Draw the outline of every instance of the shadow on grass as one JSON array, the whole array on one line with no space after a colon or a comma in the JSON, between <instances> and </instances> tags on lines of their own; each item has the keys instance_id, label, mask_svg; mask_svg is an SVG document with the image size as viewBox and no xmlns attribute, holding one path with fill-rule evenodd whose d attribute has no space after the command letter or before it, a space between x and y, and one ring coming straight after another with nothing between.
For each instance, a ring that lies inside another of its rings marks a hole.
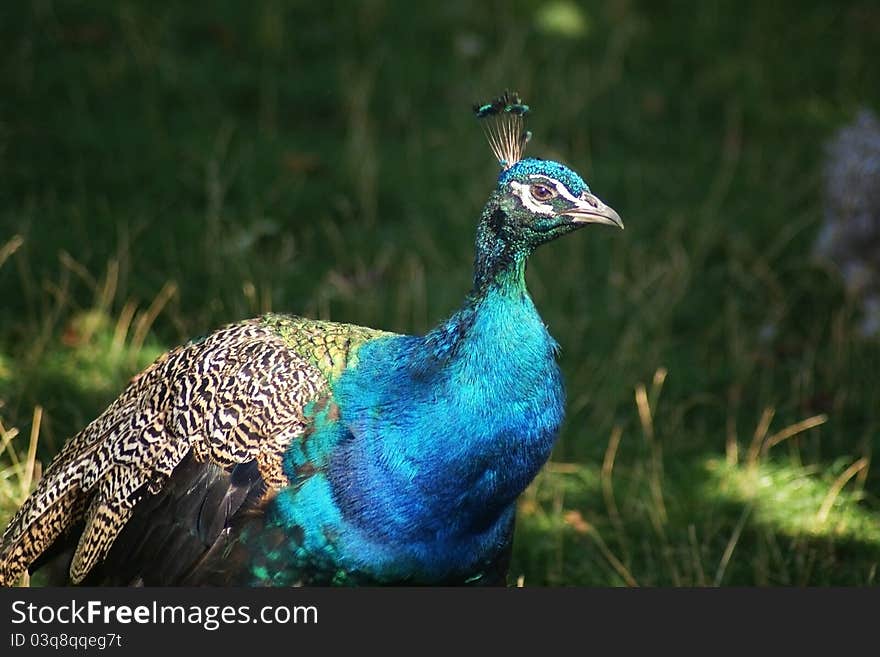
<instances>
[{"instance_id":1,"label":"shadow on grass","mask_svg":"<svg viewBox=\"0 0 880 657\"><path fill-rule=\"evenodd\" d=\"M524 575L525 585L642 586L783 585L864 585L874 583L880 556L880 514L866 508L856 484L837 490L841 469L840 464L822 469L762 462L753 467L727 464L719 459L701 457L678 462L666 469L658 496L648 462L628 463L615 473L612 491L598 468L583 466L551 467L541 474L520 503L512 576ZM827 516L822 519L822 509L827 506Z\"/></svg>"}]
</instances>

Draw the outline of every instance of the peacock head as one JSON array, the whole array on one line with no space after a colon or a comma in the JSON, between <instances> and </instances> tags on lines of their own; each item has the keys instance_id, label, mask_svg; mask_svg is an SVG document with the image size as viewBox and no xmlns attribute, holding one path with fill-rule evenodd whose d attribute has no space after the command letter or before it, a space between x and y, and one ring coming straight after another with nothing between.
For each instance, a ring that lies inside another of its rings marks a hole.
<instances>
[{"instance_id":1,"label":"peacock head","mask_svg":"<svg viewBox=\"0 0 880 657\"><path fill-rule=\"evenodd\" d=\"M512 230L521 234L529 242L535 245L551 240L589 224L604 224L624 228L623 223L617 212L592 194L588 186L578 174L564 165L553 161L528 158L519 161L503 171L498 181L497 202Z\"/></svg>"},{"instance_id":2,"label":"peacock head","mask_svg":"<svg viewBox=\"0 0 880 657\"><path fill-rule=\"evenodd\" d=\"M490 201L489 207L498 234L507 240L531 248L589 224L603 224L624 228L619 214L592 193L582 178L567 166L554 161L521 157L530 133L523 130L523 116L530 110L516 94L506 93L490 103L474 106L475 113L481 121L490 144L502 168L497 188Z\"/></svg>"}]
</instances>

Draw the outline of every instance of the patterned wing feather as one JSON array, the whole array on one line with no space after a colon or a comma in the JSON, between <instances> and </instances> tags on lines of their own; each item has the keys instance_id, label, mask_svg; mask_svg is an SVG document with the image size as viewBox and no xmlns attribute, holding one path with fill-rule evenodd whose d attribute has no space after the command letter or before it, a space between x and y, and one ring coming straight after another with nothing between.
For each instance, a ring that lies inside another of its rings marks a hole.
<instances>
[{"instance_id":1,"label":"patterned wing feather","mask_svg":"<svg viewBox=\"0 0 880 657\"><path fill-rule=\"evenodd\" d=\"M146 496L134 509L130 520L121 531L105 558L92 569L82 582L88 585L166 585L224 583L237 583L248 572L245 564L235 563L225 558L218 564L221 568L220 579L213 582L204 580L205 561L215 552L224 553L231 525L258 508L268 490L255 460L240 464L228 470L210 462L199 462L189 453L177 467L166 485L155 495ZM62 576L59 583L64 583L67 578Z\"/></svg>"},{"instance_id":2,"label":"patterned wing feather","mask_svg":"<svg viewBox=\"0 0 880 657\"><path fill-rule=\"evenodd\" d=\"M369 329L274 315L229 326L206 337L170 351L134 379L105 412L64 445L33 492L13 518L0 541L0 585L10 585L61 536L82 524L70 568L70 580L77 584L103 559L142 498L160 492L176 468L189 453L197 463L211 463L225 471L254 460L262 480L272 489L288 484L281 466L284 449L307 428L304 406L326 391L331 374L346 366L359 343L382 334Z\"/></svg>"}]
</instances>

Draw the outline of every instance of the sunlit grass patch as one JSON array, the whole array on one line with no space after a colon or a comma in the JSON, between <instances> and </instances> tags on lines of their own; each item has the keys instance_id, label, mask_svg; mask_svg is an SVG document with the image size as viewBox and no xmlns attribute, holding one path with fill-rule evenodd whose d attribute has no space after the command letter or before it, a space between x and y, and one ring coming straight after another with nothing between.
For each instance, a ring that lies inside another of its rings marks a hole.
<instances>
[{"instance_id":1,"label":"sunlit grass patch","mask_svg":"<svg viewBox=\"0 0 880 657\"><path fill-rule=\"evenodd\" d=\"M838 537L874 543L880 548L880 513L863 505L865 493L859 481L853 481L862 470L854 471L852 459L840 459L827 467L811 466L764 461L754 466L742 465L731 466L721 459L710 459L704 464L709 475L701 492L707 499L730 500L752 507L752 521L791 536ZM857 466L866 462L856 461Z\"/></svg>"},{"instance_id":2,"label":"sunlit grass patch","mask_svg":"<svg viewBox=\"0 0 880 657\"><path fill-rule=\"evenodd\" d=\"M619 500L613 509L601 490L601 473L590 467L551 468L541 474L520 502L513 574L524 577L523 585L676 585L695 586L759 584L770 585L789 584L816 585L834 583L871 584L880 561L880 513L864 503L866 497L858 482L850 480L852 462L845 459L826 468L765 462L753 466L728 464L723 458L679 463L670 469L662 491L668 519L658 527L656 501L642 462L622 466L614 484Z\"/></svg>"}]
</instances>

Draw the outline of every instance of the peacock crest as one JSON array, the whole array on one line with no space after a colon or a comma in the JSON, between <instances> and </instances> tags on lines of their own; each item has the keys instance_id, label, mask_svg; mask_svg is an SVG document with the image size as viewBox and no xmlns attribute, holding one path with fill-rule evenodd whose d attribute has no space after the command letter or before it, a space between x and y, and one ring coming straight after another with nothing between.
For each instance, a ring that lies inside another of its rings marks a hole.
<instances>
[{"instance_id":1,"label":"peacock crest","mask_svg":"<svg viewBox=\"0 0 880 657\"><path fill-rule=\"evenodd\" d=\"M474 105L474 111L481 124L491 147L503 170L508 169L521 160L525 146L531 136L531 132L524 130L523 118L530 110L529 106L525 104L516 92L505 91L502 95L487 103Z\"/></svg>"}]
</instances>

